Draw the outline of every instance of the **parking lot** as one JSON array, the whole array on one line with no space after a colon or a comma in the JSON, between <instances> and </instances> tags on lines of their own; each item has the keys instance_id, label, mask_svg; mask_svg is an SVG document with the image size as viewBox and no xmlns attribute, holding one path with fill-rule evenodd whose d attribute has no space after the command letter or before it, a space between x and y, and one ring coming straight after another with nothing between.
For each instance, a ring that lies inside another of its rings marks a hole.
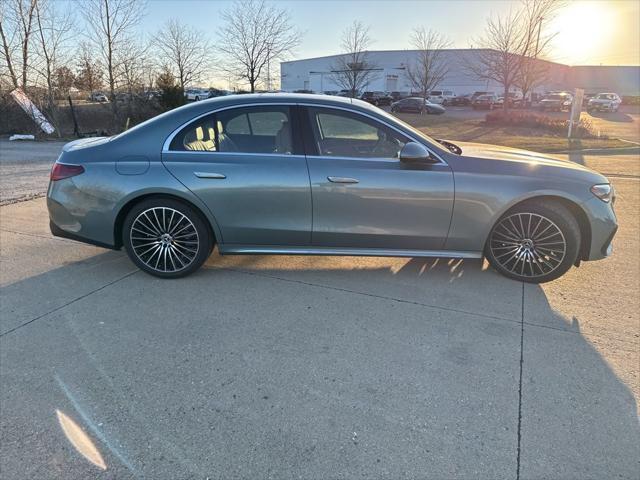
<instances>
[{"instance_id":1,"label":"parking lot","mask_svg":"<svg viewBox=\"0 0 640 480\"><path fill-rule=\"evenodd\" d=\"M570 154L569 158L608 174L618 193L616 208L620 225L611 259L583 264L557 281L540 286L511 281L497 274L481 261L347 257L219 256L215 251L203 269L188 278L172 281L155 279L138 271L123 254L50 236L44 197L47 174L62 145L56 142L16 144L0 141L2 159L0 361L0 462L3 478L170 478L174 479L285 478L573 478L577 479L638 478L640 451L638 404L640 390L640 159L636 151L611 155ZM631 121L630 140L637 139L637 119Z\"/></svg>"}]
</instances>

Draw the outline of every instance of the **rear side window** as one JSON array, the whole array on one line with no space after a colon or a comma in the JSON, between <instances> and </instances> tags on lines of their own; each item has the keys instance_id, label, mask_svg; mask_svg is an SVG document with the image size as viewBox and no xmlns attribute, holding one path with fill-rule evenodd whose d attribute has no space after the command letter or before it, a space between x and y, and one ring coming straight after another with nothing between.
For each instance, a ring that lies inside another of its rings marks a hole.
<instances>
[{"instance_id":1,"label":"rear side window","mask_svg":"<svg viewBox=\"0 0 640 480\"><path fill-rule=\"evenodd\" d=\"M204 151L213 152L217 151L217 145L215 127L215 117L211 115L196 120L186 127L181 130L173 139L170 146L170 150L175 151Z\"/></svg>"},{"instance_id":2,"label":"rear side window","mask_svg":"<svg viewBox=\"0 0 640 480\"><path fill-rule=\"evenodd\" d=\"M221 111L215 114L196 120L177 134L172 141L170 147L170 151L206 151L210 152L267 153L293 154L293 145L290 120L291 116L289 106L261 106L259 107L243 107Z\"/></svg>"}]
</instances>

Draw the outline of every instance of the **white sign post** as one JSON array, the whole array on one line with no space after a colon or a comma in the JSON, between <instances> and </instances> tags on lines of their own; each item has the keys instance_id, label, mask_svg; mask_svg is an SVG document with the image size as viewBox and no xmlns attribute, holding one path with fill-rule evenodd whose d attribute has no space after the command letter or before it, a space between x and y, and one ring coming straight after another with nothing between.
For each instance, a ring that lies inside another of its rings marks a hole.
<instances>
[{"instance_id":1,"label":"white sign post","mask_svg":"<svg viewBox=\"0 0 640 480\"><path fill-rule=\"evenodd\" d=\"M16 89L9 93L25 112L46 134L52 134L55 130L55 129L42 113L21 89Z\"/></svg>"},{"instance_id":2,"label":"white sign post","mask_svg":"<svg viewBox=\"0 0 640 480\"><path fill-rule=\"evenodd\" d=\"M570 116L569 123L568 134L568 138L572 138L572 134L574 133L574 126L577 126L579 124L582 108L583 99L584 95L584 90L577 88L574 93Z\"/></svg>"}]
</instances>

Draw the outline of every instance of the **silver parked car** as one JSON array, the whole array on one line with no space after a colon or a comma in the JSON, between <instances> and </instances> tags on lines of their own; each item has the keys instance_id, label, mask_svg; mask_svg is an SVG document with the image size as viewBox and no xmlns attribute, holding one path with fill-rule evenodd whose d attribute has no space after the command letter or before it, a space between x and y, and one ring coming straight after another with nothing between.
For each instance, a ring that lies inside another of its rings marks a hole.
<instances>
[{"instance_id":1,"label":"silver parked car","mask_svg":"<svg viewBox=\"0 0 640 480\"><path fill-rule=\"evenodd\" d=\"M67 144L52 170L47 199L52 234L117 249L124 247L133 262L144 271L160 277L181 277L199 269L217 244L221 254L304 254L479 258L486 256L495 269L512 278L532 283L553 280L581 261L608 257L616 227L613 189L605 177L582 166L527 151L477 144L434 140L382 110L356 99L310 95L265 94L221 97L184 106L161 115L114 137L81 139Z\"/></svg>"},{"instance_id":2,"label":"silver parked car","mask_svg":"<svg viewBox=\"0 0 640 480\"><path fill-rule=\"evenodd\" d=\"M600 93L588 100L587 109L588 112L600 111L617 112L622 102L621 98L615 93Z\"/></svg>"}]
</instances>

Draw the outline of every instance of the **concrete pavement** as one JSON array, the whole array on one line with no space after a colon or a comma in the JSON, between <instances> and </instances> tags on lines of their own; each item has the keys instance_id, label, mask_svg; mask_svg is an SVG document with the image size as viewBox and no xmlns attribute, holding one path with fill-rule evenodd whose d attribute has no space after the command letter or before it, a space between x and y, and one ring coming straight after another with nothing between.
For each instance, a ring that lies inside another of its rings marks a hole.
<instances>
[{"instance_id":1,"label":"concrete pavement","mask_svg":"<svg viewBox=\"0 0 640 480\"><path fill-rule=\"evenodd\" d=\"M211 257L202 271L181 281L162 281L138 272L123 254L50 237L43 198L0 208L0 318L0 468L3 478L168 478L524 478L638 478L640 452L639 399L640 181L614 176L621 225L612 259L584 264L557 281L539 287L506 280L478 261L334 257ZM623 170L634 160L585 157L581 161Z\"/></svg>"}]
</instances>

